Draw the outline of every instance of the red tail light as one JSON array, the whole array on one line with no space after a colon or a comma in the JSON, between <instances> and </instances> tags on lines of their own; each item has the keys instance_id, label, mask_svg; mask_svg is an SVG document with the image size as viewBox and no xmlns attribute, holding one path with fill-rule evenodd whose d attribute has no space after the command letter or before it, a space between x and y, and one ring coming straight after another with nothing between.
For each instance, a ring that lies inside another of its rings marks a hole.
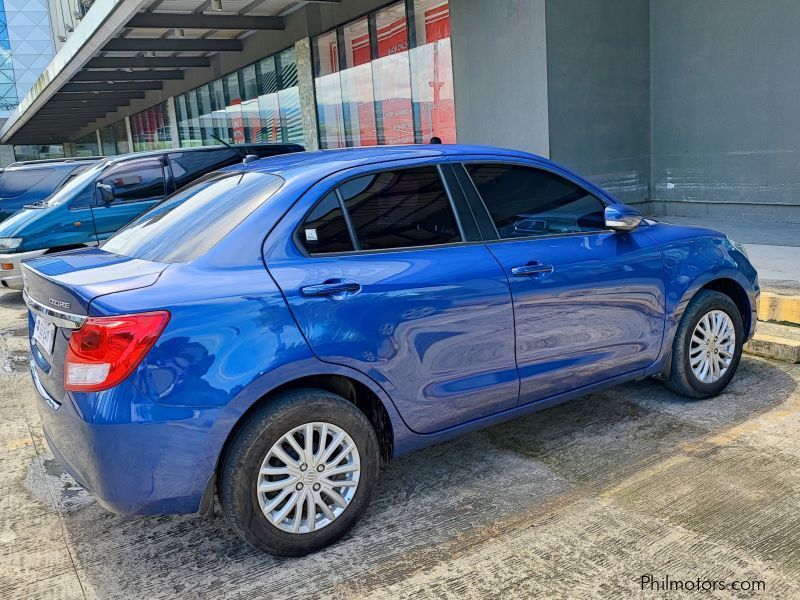
<instances>
[{"instance_id":1,"label":"red tail light","mask_svg":"<svg viewBox=\"0 0 800 600\"><path fill-rule=\"evenodd\" d=\"M81 328L73 332L69 344L65 365L65 389L73 391L100 391L116 386L132 373L155 343L169 321L170 315L166 310L147 313L109 317L89 317Z\"/></svg>"}]
</instances>

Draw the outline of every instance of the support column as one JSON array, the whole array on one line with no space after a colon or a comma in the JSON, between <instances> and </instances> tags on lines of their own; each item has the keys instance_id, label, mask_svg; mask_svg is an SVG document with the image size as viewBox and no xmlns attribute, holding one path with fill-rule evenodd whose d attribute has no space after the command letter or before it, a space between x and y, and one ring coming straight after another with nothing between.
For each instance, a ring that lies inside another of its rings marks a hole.
<instances>
[{"instance_id":1,"label":"support column","mask_svg":"<svg viewBox=\"0 0 800 600\"><path fill-rule=\"evenodd\" d=\"M179 127L178 129L177 115L175 107L175 100L172 96L167 99L168 116L173 148L180 148Z\"/></svg>"},{"instance_id":2,"label":"support column","mask_svg":"<svg viewBox=\"0 0 800 600\"><path fill-rule=\"evenodd\" d=\"M307 151L319 149L319 137L314 86L313 65L311 50L311 38L304 38L295 43L296 62L301 114L304 136L304 145Z\"/></svg>"},{"instance_id":3,"label":"support column","mask_svg":"<svg viewBox=\"0 0 800 600\"><path fill-rule=\"evenodd\" d=\"M135 152L134 145L130 118L129 114L124 117L128 141L128 148L129 152Z\"/></svg>"},{"instance_id":4,"label":"support column","mask_svg":"<svg viewBox=\"0 0 800 600\"><path fill-rule=\"evenodd\" d=\"M98 155L103 155L105 154L103 150L102 141L102 139L100 134L100 130L99 128L95 130L97 144L98 146Z\"/></svg>"}]
</instances>

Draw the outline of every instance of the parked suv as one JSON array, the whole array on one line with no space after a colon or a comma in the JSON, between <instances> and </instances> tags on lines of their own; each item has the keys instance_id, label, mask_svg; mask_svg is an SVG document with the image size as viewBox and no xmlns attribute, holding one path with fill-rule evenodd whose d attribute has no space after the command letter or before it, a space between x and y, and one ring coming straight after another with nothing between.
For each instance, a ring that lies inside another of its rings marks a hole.
<instances>
[{"instance_id":1,"label":"parked suv","mask_svg":"<svg viewBox=\"0 0 800 600\"><path fill-rule=\"evenodd\" d=\"M337 150L287 155L209 175L137 219L101 247L39 258L24 265L33 379L46 438L59 462L106 507L123 514L208 511L216 491L228 521L247 541L275 554L302 555L331 543L346 533L367 506L380 472L392 457L619 383L657 375L683 397L706 398L721 392L735 374L744 343L754 332L759 291L757 274L741 246L715 231L649 221L588 181L549 161L526 153L481 147L437 146Z\"/></svg>"},{"instance_id":2,"label":"parked suv","mask_svg":"<svg viewBox=\"0 0 800 600\"><path fill-rule=\"evenodd\" d=\"M25 260L53 252L101 243L129 221L159 202L167 195L209 172L242 161L244 156L264 157L304 150L301 145L289 144L260 144L243 146L221 146L127 154L95 163L39 204L27 206L0 224L0 286L22 290L20 263Z\"/></svg>"},{"instance_id":3,"label":"parked suv","mask_svg":"<svg viewBox=\"0 0 800 600\"><path fill-rule=\"evenodd\" d=\"M104 157L79 158L60 159L14 162L0 171L0 222L4 220L26 205L38 203L50 196L53 192L67 183L79 173Z\"/></svg>"}]
</instances>

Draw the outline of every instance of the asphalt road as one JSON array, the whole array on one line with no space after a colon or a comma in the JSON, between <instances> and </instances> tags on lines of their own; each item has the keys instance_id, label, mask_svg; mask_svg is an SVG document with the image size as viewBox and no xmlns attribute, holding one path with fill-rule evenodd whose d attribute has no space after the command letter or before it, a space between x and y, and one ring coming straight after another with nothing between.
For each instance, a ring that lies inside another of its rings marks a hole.
<instances>
[{"instance_id":1,"label":"asphalt road","mask_svg":"<svg viewBox=\"0 0 800 600\"><path fill-rule=\"evenodd\" d=\"M639 382L597 394L406 457L391 465L367 514L351 534L334 547L302 559L277 559L251 549L228 529L221 515L126 518L106 512L59 467L44 443L27 366L24 309L19 293L0 293L0 598L9 598L367 598L597 598L800 597L800 367L747 357L726 394L709 401L685 403L654 381ZM765 591L663 592L640 586L644 574L657 580L744 582L764 581Z\"/></svg>"}]
</instances>

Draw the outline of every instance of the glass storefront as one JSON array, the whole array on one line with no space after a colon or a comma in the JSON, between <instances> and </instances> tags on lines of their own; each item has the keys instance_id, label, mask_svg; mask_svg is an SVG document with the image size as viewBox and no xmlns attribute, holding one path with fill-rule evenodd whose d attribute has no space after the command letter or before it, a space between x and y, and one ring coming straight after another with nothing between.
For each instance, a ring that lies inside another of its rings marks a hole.
<instances>
[{"instance_id":1,"label":"glass storefront","mask_svg":"<svg viewBox=\"0 0 800 600\"><path fill-rule=\"evenodd\" d=\"M100 135L102 146L102 154L106 156L111 156L123 154L130 152L127 131L124 118L106 127L100 129Z\"/></svg>"},{"instance_id":2,"label":"glass storefront","mask_svg":"<svg viewBox=\"0 0 800 600\"><path fill-rule=\"evenodd\" d=\"M149 150L167 149L172 147L172 141L169 123L167 104L165 102L130 116L131 130L133 141L133 150L137 152Z\"/></svg>"},{"instance_id":3,"label":"glass storefront","mask_svg":"<svg viewBox=\"0 0 800 600\"><path fill-rule=\"evenodd\" d=\"M216 136L230 143L261 143L272 142L303 143L304 139L301 117L295 50L291 48L276 55L268 57L212 82L176 97L176 112L181 147L188 147L217 144Z\"/></svg>"},{"instance_id":4,"label":"glass storefront","mask_svg":"<svg viewBox=\"0 0 800 600\"><path fill-rule=\"evenodd\" d=\"M393 144L427 143L434 135L446 143L456 143L456 133L448 0L401 0L313 39L314 71L321 148Z\"/></svg>"}]
</instances>

